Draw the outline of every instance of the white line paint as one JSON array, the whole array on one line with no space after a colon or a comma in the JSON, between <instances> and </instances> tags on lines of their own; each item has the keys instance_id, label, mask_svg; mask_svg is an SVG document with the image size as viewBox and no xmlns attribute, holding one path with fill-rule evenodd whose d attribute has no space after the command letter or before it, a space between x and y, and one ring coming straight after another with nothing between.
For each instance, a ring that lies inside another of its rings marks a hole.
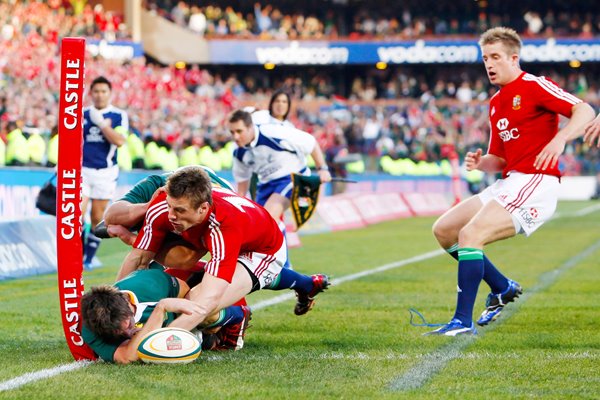
<instances>
[{"instance_id":1,"label":"white line paint","mask_svg":"<svg viewBox=\"0 0 600 400\"><path fill-rule=\"evenodd\" d=\"M38 371L25 374L15 378L0 383L0 392L17 388L26 384L32 382L53 377L62 373L80 369L92 363L91 361L80 361L62 365L52 368Z\"/></svg>"},{"instance_id":2,"label":"white line paint","mask_svg":"<svg viewBox=\"0 0 600 400\"><path fill-rule=\"evenodd\" d=\"M40 380L53 377L62 373L79 369L91 364L93 362L81 361L25 374L20 376L0 383L0 392L15 389L26 384ZM416 262L419 262L445 253L440 249L418 255L414 257L383 265L369 270L363 271L332 280L332 285L337 285L377 273L400 267ZM286 293L257 303L251 306L253 310L258 310L287 301L295 297L294 293ZM576 212L567 214L555 214L555 218L578 216L583 216L591 213L600 210L600 204L590 206ZM508 315L508 310L503 313ZM428 354L423 357L428 359Z\"/></svg>"},{"instance_id":3,"label":"white line paint","mask_svg":"<svg viewBox=\"0 0 600 400\"><path fill-rule=\"evenodd\" d=\"M502 318L487 327L479 329L479 335L475 336L472 335L456 337L449 343L424 356L418 364L414 366L402 375L394 379L389 386L392 391L404 391L415 390L421 388L451 361L457 358L463 357L463 351L479 337L493 330L504 322L532 296L547 289L558 280L560 276L600 249L600 241L598 241L567 261L557 268L541 275L536 286L526 291L515 304L508 307L502 312Z\"/></svg>"},{"instance_id":4,"label":"white line paint","mask_svg":"<svg viewBox=\"0 0 600 400\"><path fill-rule=\"evenodd\" d=\"M551 218L551 220L557 219L565 217L580 217L585 216L598 211L600 210L600 203L596 204L593 204L580 210L575 211L568 213L562 213L556 212Z\"/></svg>"}]
</instances>

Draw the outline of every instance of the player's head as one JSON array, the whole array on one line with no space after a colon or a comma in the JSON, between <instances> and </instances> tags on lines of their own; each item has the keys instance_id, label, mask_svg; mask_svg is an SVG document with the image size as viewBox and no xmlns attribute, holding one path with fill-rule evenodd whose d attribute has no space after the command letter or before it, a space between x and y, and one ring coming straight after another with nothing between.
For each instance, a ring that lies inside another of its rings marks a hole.
<instances>
[{"instance_id":1,"label":"player's head","mask_svg":"<svg viewBox=\"0 0 600 400\"><path fill-rule=\"evenodd\" d=\"M255 136L254 127L250 113L247 112L240 109L233 112L228 119L228 128L236 144L240 147L244 147L251 143Z\"/></svg>"},{"instance_id":2,"label":"player's head","mask_svg":"<svg viewBox=\"0 0 600 400\"><path fill-rule=\"evenodd\" d=\"M488 30L481 35L479 42L482 51L482 55L487 74L491 83L500 86L506 85L516 79L521 72L519 64L519 55L522 44L521 40L517 32L512 29L504 27L497 27Z\"/></svg>"},{"instance_id":3,"label":"player's head","mask_svg":"<svg viewBox=\"0 0 600 400\"><path fill-rule=\"evenodd\" d=\"M177 232L182 232L203 221L212 204L212 186L210 178L204 169L198 166L186 166L177 170L168 177L166 185L167 199L166 199L169 211L169 220Z\"/></svg>"},{"instance_id":4,"label":"player's head","mask_svg":"<svg viewBox=\"0 0 600 400\"><path fill-rule=\"evenodd\" d=\"M83 295L81 301L81 309L83 322L85 326L103 340L110 343L119 343L127 339L131 338L138 329L135 325L134 314L134 310L127 292L122 292L112 286L102 285L93 287L90 291Z\"/></svg>"},{"instance_id":5,"label":"player's head","mask_svg":"<svg viewBox=\"0 0 600 400\"><path fill-rule=\"evenodd\" d=\"M284 121L286 120L289 114L291 106L291 99L289 94L286 91L280 90L275 91L270 100L269 107L269 112L271 116L279 120Z\"/></svg>"},{"instance_id":6,"label":"player's head","mask_svg":"<svg viewBox=\"0 0 600 400\"><path fill-rule=\"evenodd\" d=\"M102 109L109 105L111 96L112 86L109 80L102 76L100 76L93 80L90 86L90 94L92 98L92 102L95 108Z\"/></svg>"}]
</instances>

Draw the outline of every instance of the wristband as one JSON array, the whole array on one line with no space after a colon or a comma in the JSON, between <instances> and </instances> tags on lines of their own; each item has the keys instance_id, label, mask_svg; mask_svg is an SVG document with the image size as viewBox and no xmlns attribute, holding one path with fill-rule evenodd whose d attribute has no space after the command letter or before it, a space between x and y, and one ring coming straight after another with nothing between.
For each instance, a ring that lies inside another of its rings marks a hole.
<instances>
[{"instance_id":1,"label":"wristband","mask_svg":"<svg viewBox=\"0 0 600 400\"><path fill-rule=\"evenodd\" d=\"M327 166L321 166L323 167L319 167L318 170L321 171L329 171L329 167Z\"/></svg>"}]
</instances>

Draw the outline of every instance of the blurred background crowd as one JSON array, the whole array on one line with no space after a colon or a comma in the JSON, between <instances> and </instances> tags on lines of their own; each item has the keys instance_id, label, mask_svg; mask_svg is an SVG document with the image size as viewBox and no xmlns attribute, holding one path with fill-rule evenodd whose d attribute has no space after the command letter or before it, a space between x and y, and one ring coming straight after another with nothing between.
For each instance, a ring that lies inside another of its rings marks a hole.
<instances>
[{"instance_id":1,"label":"blurred background crowd","mask_svg":"<svg viewBox=\"0 0 600 400\"><path fill-rule=\"evenodd\" d=\"M172 169L191 162L200 162L217 170L231 168L231 141L223 123L230 110L247 105L265 109L274 90L285 89L292 97L291 123L315 135L323 148L361 155L348 165L352 172L377 171L399 174L407 172L389 165L390 159L437 164L445 157L444 144L453 144L461 156L469 149L488 146L487 100L497 90L489 85L482 65L391 66L382 70L372 66L284 67L269 71L259 66L165 66L142 57L124 62L89 56L85 64L88 80L100 75L108 77L113 85L113 104L128 111L131 125L129 147L120 159L122 168ZM433 2L428 0L387 3L376 0L349 6L345 0L329 2L325 8L318 0L298 2L280 1L276 4L246 2L180 2L148 0L144 7L206 37L280 39L344 38L351 40L397 40L454 35L474 38L487 27L505 24L516 28L525 37L567 37L590 38L600 35L600 14L593 3L553 1L551 5L525 0L512 7L504 2L490 2L483 13L479 2L468 2L466 9L451 1ZM84 1L0 1L0 165L55 165L59 76L59 38L66 36L81 36L112 41L131 37L120 14L104 10L100 2L94 6ZM596 107L600 106L599 66L594 64L579 68L553 64L524 65L525 71L550 77L563 87ZM600 170L600 153L577 142L570 144L561 161L566 174L594 174ZM147 155L149 146L160 152Z\"/></svg>"},{"instance_id":2,"label":"blurred background crowd","mask_svg":"<svg viewBox=\"0 0 600 400\"><path fill-rule=\"evenodd\" d=\"M560 1L544 2L527 0L519 1L485 1L485 8L480 1L459 2L424 0L409 0L394 2L378 0L366 2L358 2L353 7L348 0L340 0L329 3L317 0L301 1L281 0L274 4L245 1L192 1L146 0L145 7L199 34L211 37L259 37L265 39L293 40L298 39L325 39L347 38L354 40L382 40L397 39L404 40L435 36L462 35L477 35L493 26L510 26L517 30L525 37L571 37L590 38L600 32L600 19L593 3Z\"/></svg>"}]
</instances>

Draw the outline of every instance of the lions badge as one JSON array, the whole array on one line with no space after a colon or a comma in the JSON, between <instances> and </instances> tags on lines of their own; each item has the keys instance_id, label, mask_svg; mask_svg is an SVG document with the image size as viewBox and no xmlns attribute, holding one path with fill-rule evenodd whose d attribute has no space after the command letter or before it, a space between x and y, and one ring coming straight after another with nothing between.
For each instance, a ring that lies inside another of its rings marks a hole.
<instances>
[{"instance_id":1,"label":"lions badge","mask_svg":"<svg viewBox=\"0 0 600 400\"><path fill-rule=\"evenodd\" d=\"M512 109L515 110L519 110L521 107L521 97L520 95L516 95L513 99L512 104Z\"/></svg>"}]
</instances>

